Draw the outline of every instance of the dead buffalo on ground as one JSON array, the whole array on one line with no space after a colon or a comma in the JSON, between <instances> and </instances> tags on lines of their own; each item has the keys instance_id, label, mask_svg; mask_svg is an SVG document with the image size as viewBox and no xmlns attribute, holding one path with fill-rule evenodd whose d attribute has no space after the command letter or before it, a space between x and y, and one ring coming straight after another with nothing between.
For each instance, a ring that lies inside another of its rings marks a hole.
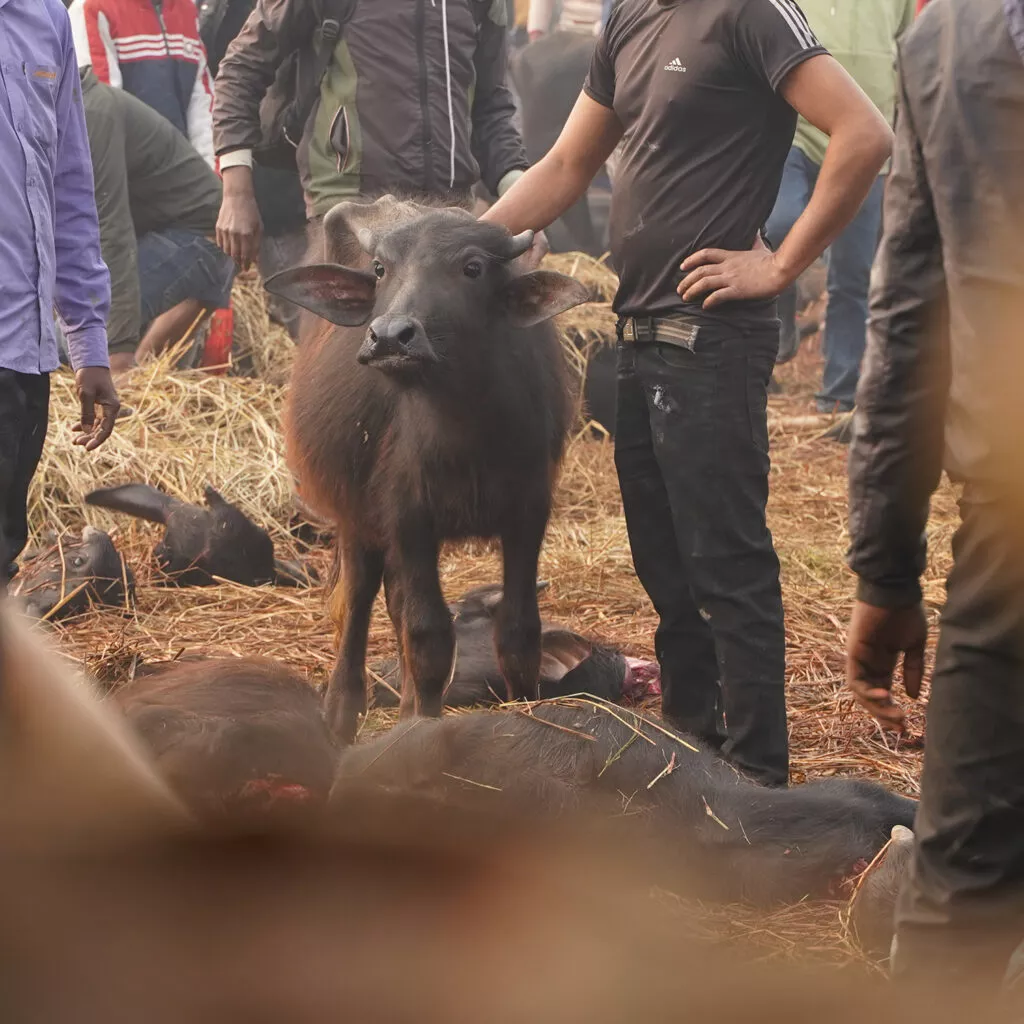
<instances>
[{"instance_id":1,"label":"dead buffalo on ground","mask_svg":"<svg viewBox=\"0 0 1024 1024\"><path fill-rule=\"evenodd\" d=\"M365 655L372 605L383 579L389 613L398 635L403 674L403 711L438 716L455 649L452 619L441 590L437 565L441 542L466 538L500 538L503 552L503 599L495 611L496 654L511 698L536 697L541 654L541 630L536 591L538 558L572 414L563 354L551 318L588 298L587 288L569 277L546 271L522 272L513 262L532 245L531 231L515 237L458 209L427 209L386 197L371 205L339 203L324 220L327 259L362 248L370 273L333 263L294 268L267 281L268 289L299 304L335 326L309 321L296 358L287 410L288 452L302 500L336 524L344 623L339 656L327 693L328 722L345 743L353 740L366 705Z\"/></svg>"},{"instance_id":2,"label":"dead buffalo on ground","mask_svg":"<svg viewBox=\"0 0 1024 1024\"><path fill-rule=\"evenodd\" d=\"M68 537L58 538L46 549L37 553L22 568L12 585L12 592L25 612L32 618L56 620L83 613L96 604L124 608L134 599L134 577L107 533L87 525L77 541Z\"/></svg>"},{"instance_id":3,"label":"dead buffalo on ground","mask_svg":"<svg viewBox=\"0 0 1024 1024\"><path fill-rule=\"evenodd\" d=\"M470 590L449 607L453 616L456 644L455 669L444 693L444 706L461 707L501 703L507 700L505 686L494 645L494 614L502 599L501 585L488 585ZM541 698L585 694L616 702L623 697L630 670L622 654L552 623L542 622L539 694ZM398 661L391 660L372 666L384 682L375 684L373 692L375 706L395 706L400 682Z\"/></svg>"},{"instance_id":4,"label":"dead buffalo on ground","mask_svg":"<svg viewBox=\"0 0 1024 1024\"><path fill-rule=\"evenodd\" d=\"M253 658L192 658L146 668L142 676L118 690L113 698L145 744L160 772L192 812L203 821L228 817L304 813L324 805L330 789L335 757L333 742L322 716L320 696L307 681L276 661Z\"/></svg>"},{"instance_id":5,"label":"dead buffalo on ground","mask_svg":"<svg viewBox=\"0 0 1024 1024\"><path fill-rule=\"evenodd\" d=\"M510 62L510 72L520 99L524 143L531 163L536 163L551 149L561 132L580 94L593 56L596 38L578 33L558 31L545 35L524 47ZM554 249L578 249L599 257L603 251L603 244L594 226L587 198L585 194L549 231Z\"/></svg>"},{"instance_id":6,"label":"dead buffalo on ground","mask_svg":"<svg viewBox=\"0 0 1024 1024\"><path fill-rule=\"evenodd\" d=\"M149 485L134 483L92 491L84 497L87 504L120 512L166 526L165 535L154 551L158 564L170 583L179 586L205 586L214 584L217 577L248 586L258 586L272 583L283 586L307 586L316 581L312 571L294 562L275 558L273 542L267 532L255 524L236 506L227 501L212 487L204 487L206 508L185 502Z\"/></svg>"},{"instance_id":7,"label":"dead buffalo on ground","mask_svg":"<svg viewBox=\"0 0 1024 1024\"><path fill-rule=\"evenodd\" d=\"M849 921L854 936L865 953L879 960L889 957L894 931L894 917L899 892L910 871L914 845L914 833L902 824L893 828L891 838L858 880L849 908Z\"/></svg>"},{"instance_id":8,"label":"dead buffalo on ground","mask_svg":"<svg viewBox=\"0 0 1024 1024\"><path fill-rule=\"evenodd\" d=\"M654 1022L678 1020L680 1013L725 1024L818 1022L891 1024L916 1019L923 1004L933 1024L990 1016L975 990L942 991L942 979L929 979L928 1004L855 969L818 976L775 961L758 967L741 945L700 942L701 923L653 891L635 843L595 842L591 826L550 827L533 819L446 807L422 796L368 791L337 799L337 816L315 828L199 828L170 793L119 713L78 681L0 604L0 1000L5 1019L25 1024L73 1020L82 1024L220 1024L227 1020L330 1022L343 1018L374 1024L616 1022L635 1017Z\"/></svg>"},{"instance_id":9,"label":"dead buffalo on ground","mask_svg":"<svg viewBox=\"0 0 1024 1024\"><path fill-rule=\"evenodd\" d=\"M780 790L757 786L694 741L629 711L577 699L536 705L528 712L482 712L401 723L382 737L342 753L334 792L344 794L348 786L374 784L385 790L428 792L440 799L560 813L596 806L622 818L624 828L635 835L642 815L653 831L675 843L700 897L727 901L744 900L760 905L839 895L840 886L860 873L886 842L894 825L911 825L917 803L871 782L833 778Z\"/></svg>"}]
</instances>

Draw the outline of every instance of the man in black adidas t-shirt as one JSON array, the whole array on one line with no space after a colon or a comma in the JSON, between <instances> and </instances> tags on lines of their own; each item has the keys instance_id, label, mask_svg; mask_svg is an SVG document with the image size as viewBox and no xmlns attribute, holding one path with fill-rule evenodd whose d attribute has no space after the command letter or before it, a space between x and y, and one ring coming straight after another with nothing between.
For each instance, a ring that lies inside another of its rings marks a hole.
<instances>
[{"instance_id":1,"label":"man in black adidas t-shirt","mask_svg":"<svg viewBox=\"0 0 1024 1024\"><path fill-rule=\"evenodd\" d=\"M615 180L611 222L613 258L621 279L615 303L620 334L616 459L635 567L661 618L655 646L662 669L663 711L675 724L722 750L738 767L766 784L785 785L789 774L784 689L784 636L778 562L765 519L769 471L766 396L779 339L774 297L810 265L856 213L890 151L892 134L875 107L817 42L795 0L620 0L598 45L584 92L554 149L484 216L515 231L545 228L576 200L621 139L623 156ZM763 247L759 235L776 198L798 112L832 138L813 199L776 254Z\"/></svg>"}]
</instances>

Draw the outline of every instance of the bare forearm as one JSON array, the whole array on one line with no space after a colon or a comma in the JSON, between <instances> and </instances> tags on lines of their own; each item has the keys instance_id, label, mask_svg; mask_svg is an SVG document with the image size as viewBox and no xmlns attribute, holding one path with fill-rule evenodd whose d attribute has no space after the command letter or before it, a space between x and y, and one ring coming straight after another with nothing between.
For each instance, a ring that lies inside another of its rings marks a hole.
<instances>
[{"instance_id":1,"label":"bare forearm","mask_svg":"<svg viewBox=\"0 0 1024 1024\"><path fill-rule=\"evenodd\" d=\"M532 168L484 215L483 220L503 225L514 234L528 229L539 231L547 227L573 205L585 192L594 176L607 159L622 136L622 127L612 110L595 102L584 93L579 98L559 138L548 154Z\"/></svg>"},{"instance_id":2,"label":"bare forearm","mask_svg":"<svg viewBox=\"0 0 1024 1024\"><path fill-rule=\"evenodd\" d=\"M482 220L500 224L514 234L529 229L537 231L545 229L575 203L587 189L590 179L583 171L568 169L554 154L550 154L525 173L502 198L483 215Z\"/></svg>"},{"instance_id":3,"label":"bare forearm","mask_svg":"<svg viewBox=\"0 0 1024 1024\"><path fill-rule=\"evenodd\" d=\"M776 254L777 262L791 282L795 280L831 243L855 217L891 152L892 134L882 120L878 122L854 126L849 129L837 131L832 137L812 196L804 212L796 222Z\"/></svg>"}]
</instances>

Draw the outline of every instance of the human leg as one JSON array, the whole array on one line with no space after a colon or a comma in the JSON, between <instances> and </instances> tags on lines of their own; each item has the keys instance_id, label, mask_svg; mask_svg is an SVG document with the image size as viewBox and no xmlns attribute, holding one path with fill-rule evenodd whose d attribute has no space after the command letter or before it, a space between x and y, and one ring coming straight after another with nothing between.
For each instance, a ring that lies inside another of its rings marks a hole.
<instances>
[{"instance_id":1,"label":"human leg","mask_svg":"<svg viewBox=\"0 0 1024 1024\"><path fill-rule=\"evenodd\" d=\"M828 275L828 303L823 339L825 361L822 390L817 399L820 412L852 411L865 346L870 272L879 239L884 178L879 176L853 221L831 245Z\"/></svg>"},{"instance_id":2,"label":"human leg","mask_svg":"<svg viewBox=\"0 0 1024 1024\"><path fill-rule=\"evenodd\" d=\"M27 510L28 491L42 452L48 425L49 387L49 374L24 374L0 368L0 592L16 571L16 559L24 548L28 537Z\"/></svg>"},{"instance_id":3,"label":"human leg","mask_svg":"<svg viewBox=\"0 0 1024 1024\"><path fill-rule=\"evenodd\" d=\"M894 975L909 983L925 983L937 978L995 993L1012 953L1024 937L1024 605L1024 561L1016 538L1019 516L999 509L994 503L976 504L961 502L962 524L954 540L954 566L950 575L928 711L928 733L913 865L897 909L897 936Z\"/></svg>"},{"instance_id":4,"label":"human leg","mask_svg":"<svg viewBox=\"0 0 1024 1024\"><path fill-rule=\"evenodd\" d=\"M151 232L138 239L138 258L141 293L143 335L135 355L137 359L159 355L169 345L178 342L204 310L228 308L235 269L233 262L213 243L199 234L179 229L170 229L160 232Z\"/></svg>"},{"instance_id":5,"label":"human leg","mask_svg":"<svg viewBox=\"0 0 1024 1024\"><path fill-rule=\"evenodd\" d=\"M259 261L260 274L264 280L282 271L303 264L308 246L306 228L304 223L299 229L272 236L264 236L261 242ZM267 305L270 318L285 327L293 341L297 341L302 309L284 298L268 295Z\"/></svg>"},{"instance_id":6,"label":"human leg","mask_svg":"<svg viewBox=\"0 0 1024 1024\"><path fill-rule=\"evenodd\" d=\"M778 197L765 229L768 240L773 249L778 249L808 203L817 178L818 166L796 147L792 147L786 161ZM797 287L794 283L778 297L778 312L781 323L781 333L778 362L785 363L795 355L799 346L799 337L796 319L798 310Z\"/></svg>"},{"instance_id":7,"label":"human leg","mask_svg":"<svg viewBox=\"0 0 1024 1024\"><path fill-rule=\"evenodd\" d=\"M650 426L690 591L713 640L721 682L726 734L723 753L748 775L768 785L785 785L788 780L788 745L784 682L785 645L779 566L765 518L768 487L767 387L774 362L778 334L772 328L743 332L730 328L704 327L693 352L664 344L638 349L640 375L650 399Z\"/></svg>"},{"instance_id":8,"label":"human leg","mask_svg":"<svg viewBox=\"0 0 1024 1024\"><path fill-rule=\"evenodd\" d=\"M632 555L637 574L661 619L655 637L655 650L661 669L663 713L675 726L718 748L724 739L718 664L711 632L693 598L686 566L680 554L670 502L654 451L648 395L635 367L639 349L624 344L619 351L618 388L615 436L615 456Z\"/></svg>"}]
</instances>

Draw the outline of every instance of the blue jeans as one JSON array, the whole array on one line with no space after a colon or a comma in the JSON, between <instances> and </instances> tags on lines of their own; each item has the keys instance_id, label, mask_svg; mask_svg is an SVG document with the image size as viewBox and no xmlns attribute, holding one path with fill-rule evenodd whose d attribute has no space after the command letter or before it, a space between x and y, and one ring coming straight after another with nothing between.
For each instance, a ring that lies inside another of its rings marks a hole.
<instances>
[{"instance_id":1,"label":"blue jeans","mask_svg":"<svg viewBox=\"0 0 1024 1024\"><path fill-rule=\"evenodd\" d=\"M852 410L865 346L870 271L879 239L884 178L879 176L856 217L829 248L828 301L823 343L825 359L822 390L817 397L818 409L826 412ZM766 225L766 233L773 247L779 246L807 205L817 182L820 167L794 146L788 156L776 205ZM792 338L796 330L796 290L794 285L778 298L783 339Z\"/></svg>"},{"instance_id":2,"label":"blue jeans","mask_svg":"<svg viewBox=\"0 0 1024 1024\"><path fill-rule=\"evenodd\" d=\"M169 228L159 232L151 232L138 237L138 264L141 292L141 316L144 332L151 321L187 299L195 300L210 308L220 309L229 307L235 268L233 261L212 242L201 235L185 229Z\"/></svg>"}]
</instances>

